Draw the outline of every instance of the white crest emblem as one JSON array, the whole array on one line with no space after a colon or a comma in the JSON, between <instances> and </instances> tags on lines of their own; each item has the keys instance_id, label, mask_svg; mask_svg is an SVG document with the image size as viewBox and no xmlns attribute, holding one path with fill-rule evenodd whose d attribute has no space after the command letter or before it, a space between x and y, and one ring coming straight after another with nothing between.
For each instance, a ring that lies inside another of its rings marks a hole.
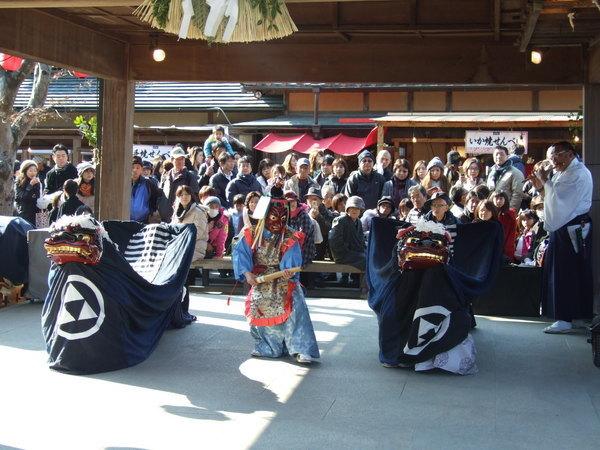
<instances>
[{"instance_id":1,"label":"white crest emblem","mask_svg":"<svg viewBox=\"0 0 600 450\"><path fill-rule=\"evenodd\" d=\"M61 296L62 299L56 326L56 333L68 340L76 340L86 338L96 333L100 328L105 317L104 299L98 288L89 280L83 276L71 274L68 277ZM86 299L81 291L89 290L93 295Z\"/></svg>"},{"instance_id":2,"label":"white crest emblem","mask_svg":"<svg viewBox=\"0 0 600 450\"><path fill-rule=\"evenodd\" d=\"M414 314L413 320L413 324L418 325L417 339L416 346L410 348L408 341L405 346L403 352L408 355L418 355L430 344L441 339L445 334L449 327L451 311L442 306L436 305L417 309ZM444 316L440 322L439 316ZM424 319L427 315L429 320Z\"/></svg>"}]
</instances>

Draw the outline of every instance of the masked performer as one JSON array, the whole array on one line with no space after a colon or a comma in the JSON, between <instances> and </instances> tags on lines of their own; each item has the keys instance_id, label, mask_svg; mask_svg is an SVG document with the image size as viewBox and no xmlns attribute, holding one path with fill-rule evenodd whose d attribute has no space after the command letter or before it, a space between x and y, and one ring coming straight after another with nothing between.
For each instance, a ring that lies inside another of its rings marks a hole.
<instances>
[{"instance_id":1,"label":"masked performer","mask_svg":"<svg viewBox=\"0 0 600 450\"><path fill-rule=\"evenodd\" d=\"M502 252L502 230L498 222L483 222L458 226L451 256L449 232L442 223L422 220L415 225L400 230L396 236L394 222L388 219L373 218L367 253L367 277L369 288L369 306L376 312L379 325L379 358L384 367L414 367L416 371L438 369L462 375L476 373L474 341L469 333L471 326L470 302L491 286L500 264Z\"/></svg>"},{"instance_id":2,"label":"masked performer","mask_svg":"<svg viewBox=\"0 0 600 450\"><path fill-rule=\"evenodd\" d=\"M319 358L319 351L314 331L297 273L290 269L299 268L302 264L301 244L304 237L303 233L291 230L287 225L289 217L289 202L282 198L261 197L253 217L259 219L258 223L244 229L240 239L233 249L233 265L236 279L250 284L251 288L246 300L245 314L251 324L251 334L255 340L255 348L251 356L276 358L288 355L294 356L299 363L309 363L315 358ZM264 282L260 279L281 271L280 277Z\"/></svg>"}]
</instances>

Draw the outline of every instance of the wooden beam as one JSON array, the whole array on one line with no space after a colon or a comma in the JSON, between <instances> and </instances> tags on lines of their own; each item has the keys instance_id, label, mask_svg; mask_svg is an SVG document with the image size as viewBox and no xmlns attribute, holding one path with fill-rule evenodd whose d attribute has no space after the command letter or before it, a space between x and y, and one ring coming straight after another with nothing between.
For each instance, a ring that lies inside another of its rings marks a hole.
<instances>
[{"instance_id":1,"label":"wooden beam","mask_svg":"<svg viewBox=\"0 0 600 450\"><path fill-rule=\"evenodd\" d=\"M143 0L0 0L0 9L14 9L37 8L78 8L101 7L112 7L139 6ZM360 1L365 2L372 2L381 0L283 0L287 3L337 3L356 2ZM402 1L400 0L387 0L390 1Z\"/></svg>"},{"instance_id":2,"label":"wooden beam","mask_svg":"<svg viewBox=\"0 0 600 450\"><path fill-rule=\"evenodd\" d=\"M354 39L349 43L334 43L324 44L276 42L248 44L209 45L202 43L194 43L166 41L160 43L167 56L163 63L154 62L146 45L130 45L130 62L131 78L142 81L162 80L181 81L282 82L411 83L470 83L480 63L481 46L478 42L446 40L442 42L406 42L395 39L360 40ZM485 46L489 55L489 70L497 83L561 84L583 83L581 51L577 48L556 48L544 55L544 65L532 67L525 64L524 57L513 44L491 44Z\"/></svg>"},{"instance_id":3,"label":"wooden beam","mask_svg":"<svg viewBox=\"0 0 600 450\"><path fill-rule=\"evenodd\" d=\"M494 39L497 43L500 39L501 15L501 0L493 0L493 23L494 35Z\"/></svg>"},{"instance_id":4,"label":"wooden beam","mask_svg":"<svg viewBox=\"0 0 600 450\"><path fill-rule=\"evenodd\" d=\"M520 44L519 48L521 52L525 52L530 42L534 32L540 14L542 10L544 5L543 0L534 0L526 20L525 27L521 36Z\"/></svg>"},{"instance_id":5,"label":"wooden beam","mask_svg":"<svg viewBox=\"0 0 600 450\"><path fill-rule=\"evenodd\" d=\"M130 220L131 174L131 165L133 142L134 85L132 81L106 80L104 84L103 97L102 138L102 148L100 174L101 184L99 192L99 208L98 215L101 220Z\"/></svg>"},{"instance_id":6,"label":"wooden beam","mask_svg":"<svg viewBox=\"0 0 600 450\"><path fill-rule=\"evenodd\" d=\"M103 78L112 79L126 79L126 62L128 45L92 30L39 11L26 9L22 10L12 9L3 11L0 15L0 48L2 52L51 64L59 67L76 70Z\"/></svg>"}]
</instances>

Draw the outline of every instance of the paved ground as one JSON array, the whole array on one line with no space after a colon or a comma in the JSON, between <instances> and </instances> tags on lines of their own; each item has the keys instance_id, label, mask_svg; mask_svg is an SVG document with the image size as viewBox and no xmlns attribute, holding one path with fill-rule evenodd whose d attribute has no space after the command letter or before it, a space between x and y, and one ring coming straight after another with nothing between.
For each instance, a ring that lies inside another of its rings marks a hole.
<instances>
[{"instance_id":1,"label":"paved ground","mask_svg":"<svg viewBox=\"0 0 600 450\"><path fill-rule=\"evenodd\" d=\"M191 303L200 321L184 330L167 332L148 361L127 370L85 377L64 375L47 369L39 319L41 304L25 304L0 310L0 447L36 449L136 448L169 449L183 448L402 449L489 449L571 449L600 449L600 370L594 367L585 335L549 336L540 332L544 324L537 321L481 318L474 334L478 350L479 375L465 377L442 374L419 374L403 369L383 369L377 362L376 320L363 300L310 299L309 304L322 352L322 362L308 369L286 360L265 361L249 358L251 339L242 316L242 303L239 297L228 308L222 296L195 295Z\"/></svg>"}]
</instances>

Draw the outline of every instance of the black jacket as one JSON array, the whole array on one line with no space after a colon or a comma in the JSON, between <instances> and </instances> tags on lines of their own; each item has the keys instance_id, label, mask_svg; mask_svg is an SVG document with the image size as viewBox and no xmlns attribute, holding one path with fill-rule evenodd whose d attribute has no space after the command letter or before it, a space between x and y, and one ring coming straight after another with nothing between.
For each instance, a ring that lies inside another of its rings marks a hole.
<instances>
[{"instance_id":1,"label":"black jacket","mask_svg":"<svg viewBox=\"0 0 600 450\"><path fill-rule=\"evenodd\" d=\"M56 208L51 211L50 218L50 223L55 223L58 219L64 215L76 215L78 208L86 206L75 196L68 199L62 204Z\"/></svg>"},{"instance_id":2,"label":"black jacket","mask_svg":"<svg viewBox=\"0 0 600 450\"><path fill-rule=\"evenodd\" d=\"M50 170L46 175L45 186L45 193L47 194L56 192L63 189L64 182L69 179L76 179L78 176L77 170L70 162L62 168L55 167Z\"/></svg>"},{"instance_id":3,"label":"black jacket","mask_svg":"<svg viewBox=\"0 0 600 450\"><path fill-rule=\"evenodd\" d=\"M256 191L262 194L262 187L256 178L253 174L244 175L238 172L238 175L227 184L226 191L226 197L229 204L233 205L233 199L235 195L240 194L244 195L244 198L249 192Z\"/></svg>"},{"instance_id":4,"label":"black jacket","mask_svg":"<svg viewBox=\"0 0 600 450\"><path fill-rule=\"evenodd\" d=\"M40 196L40 184L32 186L28 178L23 186L19 185L18 180L15 184L15 200L18 216L26 220L35 226L35 215L39 210L37 207L36 203Z\"/></svg>"},{"instance_id":5,"label":"black jacket","mask_svg":"<svg viewBox=\"0 0 600 450\"><path fill-rule=\"evenodd\" d=\"M333 221L333 226L329 233L329 247L336 263L351 265L361 270L365 270L366 264L366 248L364 236L360 220L353 221L348 215L344 214Z\"/></svg>"},{"instance_id":6,"label":"black jacket","mask_svg":"<svg viewBox=\"0 0 600 450\"><path fill-rule=\"evenodd\" d=\"M197 202L199 201L198 194L199 191L198 176L195 172L184 168L181 172L177 173L172 169L164 175L160 186L168 200L170 205L174 204L176 192L179 186L185 185L189 186L192 192L192 197L193 201Z\"/></svg>"},{"instance_id":7,"label":"black jacket","mask_svg":"<svg viewBox=\"0 0 600 450\"><path fill-rule=\"evenodd\" d=\"M216 195L221 201L222 206L227 209L233 206L228 200L226 194L226 189L229 182L235 178L235 175L231 174L231 178L227 178L220 168L219 171L210 177L209 186L213 187L216 191Z\"/></svg>"},{"instance_id":8,"label":"black jacket","mask_svg":"<svg viewBox=\"0 0 600 450\"><path fill-rule=\"evenodd\" d=\"M332 174L326 180L323 184L322 187L326 185L330 185L334 188L335 194L341 193L343 194L347 182L347 178L345 177L340 179Z\"/></svg>"},{"instance_id":9,"label":"black jacket","mask_svg":"<svg viewBox=\"0 0 600 450\"><path fill-rule=\"evenodd\" d=\"M380 199L385 181L384 177L374 170L368 175L363 174L360 170L355 170L349 177L345 187L344 193L347 197L354 196L358 196L362 198L365 204L366 209L371 209L376 208L378 200Z\"/></svg>"}]
</instances>

